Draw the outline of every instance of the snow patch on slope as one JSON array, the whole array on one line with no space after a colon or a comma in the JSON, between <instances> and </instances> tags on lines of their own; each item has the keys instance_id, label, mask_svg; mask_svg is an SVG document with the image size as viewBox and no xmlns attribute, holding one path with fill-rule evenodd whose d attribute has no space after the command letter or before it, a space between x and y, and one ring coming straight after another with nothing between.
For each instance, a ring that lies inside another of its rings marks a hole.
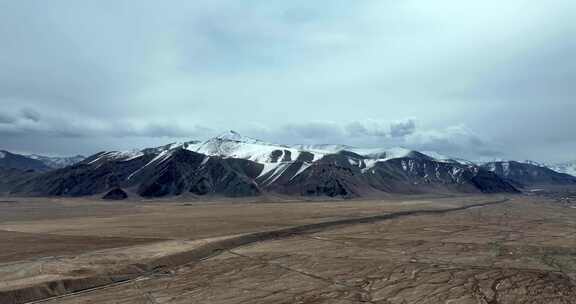
<instances>
[{"instance_id":1,"label":"snow patch on slope","mask_svg":"<svg viewBox=\"0 0 576 304\"><path fill-rule=\"evenodd\" d=\"M573 162L569 162L561 163L549 166L552 170L562 173L567 174L574 176L576 176L576 161L571 161Z\"/></svg>"},{"instance_id":2,"label":"snow patch on slope","mask_svg":"<svg viewBox=\"0 0 576 304\"><path fill-rule=\"evenodd\" d=\"M299 175L307 169L313 164L310 163L303 163L299 169L290 179L291 180L298 176Z\"/></svg>"},{"instance_id":3,"label":"snow patch on slope","mask_svg":"<svg viewBox=\"0 0 576 304\"><path fill-rule=\"evenodd\" d=\"M264 163L263 166L264 166L263 169L257 177L258 178L264 176L270 172L276 169L279 165L278 163Z\"/></svg>"},{"instance_id":4,"label":"snow patch on slope","mask_svg":"<svg viewBox=\"0 0 576 304\"><path fill-rule=\"evenodd\" d=\"M159 164L167 160L172 153L172 151L166 150L164 151L163 151L159 154L153 159L149 162L140 168L136 170L127 177L127 180L129 180L135 175L142 171L145 168L153 164Z\"/></svg>"},{"instance_id":5,"label":"snow patch on slope","mask_svg":"<svg viewBox=\"0 0 576 304\"><path fill-rule=\"evenodd\" d=\"M93 164L98 162L102 160L109 160L124 161L128 161L142 156L145 154L141 151L137 150L133 150L131 151L113 151L105 152L101 153L98 157L90 161L88 164Z\"/></svg>"},{"instance_id":6,"label":"snow patch on slope","mask_svg":"<svg viewBox=\"0 0 576 304\"><path fill-rule=\"evenodd\" d=\"M274 167L273 172L272 174L265 179L262 183L262 184L267 185L273 184L276 180L284 174L289 167L290 167L291 163L282 163Z\"/></svg>"},{"instance_id":7,"label":"snow patch on slope","mask_svg":"<svg viewBox=\"0 0 576 304\"><path fill-rule=\"evenodd\" d=\"M215 156L244 159L263 164L277 164L284 162L293 162L297 160L301 153L305 151L291 146L271 143L247 137L242 136L236 132L231 131L196 145L192 145L186 148L191 151L208 155ZM306 151L312 153L314 157L313 162L328 154L319 151ZM270 165L265 168L268 172L274 168L272 165Z\"/></svg>"},{"instance_id":8,"label":"snow patch on slope","mask_svg":"<svg viewBox=\"0 0 576 304\"><path fill-rule=\"evenodd\" d=\"M350 150L355 148L350 146L345 145L333 144L327 144L307 145L298 144L296 145L289 145L289 147L300 150L314 153L325 154L333 154L345 150L352 151Z\"/></svg>"},{"instance_id":9,"label":"snow patch on slope","mask_svg":"<svg viewBox=\"0 0 576 304\"><path fill-rule=\"evenodd\" d=\"M54 156L56 157L38 155L34 154L30 154L32 155L27 155L27 157L40 161L49 167L54 168L62 168L76 164L84 160L86 158L80 155L67 157L60 157Z\"/></svg>"}]
</instances>

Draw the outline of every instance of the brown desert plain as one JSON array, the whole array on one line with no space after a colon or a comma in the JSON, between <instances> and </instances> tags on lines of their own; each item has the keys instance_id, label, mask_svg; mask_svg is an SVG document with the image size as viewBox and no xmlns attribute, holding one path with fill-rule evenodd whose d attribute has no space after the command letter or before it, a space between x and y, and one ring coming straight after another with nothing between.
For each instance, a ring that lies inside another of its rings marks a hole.
<instances>
[{"instance_id":1,"label":"brown desert plain","mask_svg":"<svg viewBox=\"0 0 576 304\"><path fill-rule=\"evenodd\" d=\"M549 195L398 196L379 200L297 201L265 200L176 200L108 202L97 199L6 198L0 202L0 304L43 303L86 304L90 303L147 304L180 303L303 303L471 303L576 303L576 210L566 199Z\"/></svg>"}]
</instances>

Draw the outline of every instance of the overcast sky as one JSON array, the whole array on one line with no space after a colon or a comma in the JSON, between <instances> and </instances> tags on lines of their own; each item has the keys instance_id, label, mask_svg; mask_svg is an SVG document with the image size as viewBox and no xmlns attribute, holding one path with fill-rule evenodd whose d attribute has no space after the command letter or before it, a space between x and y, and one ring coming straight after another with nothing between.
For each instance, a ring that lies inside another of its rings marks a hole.
<instances>
[{"instance_id":1,"label":"overcast sky","mask_svg":"<svg viewBox=\"0 0 576 304\"><path fill-rule=\"evenodd\" d=\"M576 1L572 0L469 0L324 0L256 0L236 1L214 0L107 0L89 1L67 0L0 0L0 149L47 154L90 154L101 150L137 148L193 139L204 139L232 128L244 135L282 143L339 143L374 147L402 146L474 159L505 158L557 161L576 160Z\"/></svg>"}]
</instances>

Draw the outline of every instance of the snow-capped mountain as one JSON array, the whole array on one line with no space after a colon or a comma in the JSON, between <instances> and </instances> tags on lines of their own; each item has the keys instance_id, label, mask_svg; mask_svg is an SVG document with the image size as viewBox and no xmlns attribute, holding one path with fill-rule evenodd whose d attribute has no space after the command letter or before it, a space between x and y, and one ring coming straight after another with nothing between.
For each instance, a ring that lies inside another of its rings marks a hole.
<instances>
[{"instance_id":1,"label":"snow-capped mountain","mask_svg":"<svg viewBox=\"0 0 576 304\"><path fill-rule=\"evenodd\" d=\"M517 192L514 187L491 172L475 165L442 157L438 159L420 152L402 148L376 149L365 149L339 145L288 145L276 144L242 136L236 132L231 131L205 141L194 141L172 144L138 151L98 153L73 166L50 172L14 187L13 192L21 194L78 196L102 193L110 189L125 188L144 197L155 197L188 193L195 195L251 196L266 193L305 196L333 196L352 197L382 193L467 192Z\"/></svg>"},{"instance_id":2,"label":"snow-capped mountain","mask_svg":"<svg viewBox=\"0 0 576 304\"><path fill-rule=\"evenodd\" d=\"M276 163L284 161L294 161L299 159L301 153L305 152L313 154L313 161L322 157L327 152L313 151L309 151L296 148L286 145L275 144L243 136L233 131L229 131L216 137L199 144L190 146L185 149L212 156L219 156L229 158L237 158L249 160L260 163Z\"/></svg>"},{"instance_id":3,"label":"snow-capped mountain","mask_svg":"<svg viewBox=\"0 0 576 304\"><path fill-rule=\"evenodd\" d=\"M80 155L73 156L69 157L52 157L33 154L31 155L27 155L27 157L40 161L50 168L57 169L63 168L80 162L86 158Z\"/></svg>"},{"instance_id":4,"label":"snow-capped mountain","mask_svg":"<svg viewBox=\"0 0 576 304\"><path fill-rule=\"evenodd\" d=\"M311 164L331 154L346 152L357 155L359 157L349 157L349 164L365 171L370 169L379 163L392 159L409 157L414 158L420 158L432 160L433 158L418 152L399 147L385 149L379 148L360 148L344 145L289 145L275 144L252 138L243 136L233 130L203 142L192 142L163 146L169 149L181 148L206 155L249 160L264 166L258 177L266 177L263 182L267 184L273 183L277 178L286 173L287 169L297 163L299 167L289 179L292 179L302 172ZM440 161L448 161L449 157L443 157Z\"/></svg>"},{"instance_id":5,"label":"snow-capped mountain","mask_svg":"<svg viewBox=\"0 0 576 304\"><path fill-rule=\"evenodd\" d=\"M551 165L548 167L555 171L574 176L576 176L576 161L572 161L570 162L559 163L557 164Z\"/></svg>"},{"instance_id":6,"label":"snow-capped mountain","mask_svg":"<svg viewBox=\"0 0 576 304\"><path fill-rule=\"evenodd\" d=\"M399 147L387 149L359 148L343 145L285 145L271 143L241 135L234 131L230 131L205 141L192 141L180 143L174 143L154 148L121 152L114 151L101 153L87 162L94 163L103 160L128 160L150 154L159 154L153 161L156 162L168 155L171 150L182 149L210 156L249 160L264 166L259 176L263 176L271 172L282 171L289 165L296 162L303 163L305 166L319 160L327 155L339 153L345 151L358 155L360 160L351 159L350 163L367 170L380 162L396 158L409 157L415 157L430 158L425 155L415 151Z\"/></svg>"},{"instance_id":7,"label":"snow-capped mountain","mask_svg":"<svg viewBox=\"0 0 576 304\"><path fill-rule=\"evenodd\" d=\"M544 165L539 163L531 162L501 161L484 163L482 166L485 169L495 173L518 187L538 185L547 185L554 184L569 185L576 184L576 177L555 171Z\"/></svg>"},{"instance_id":8,"label":"snow-capped mountain","mask_svg":"<svg viewBox=\"0 0 576 304\"><path fill-rule=\"evenodd\" d=\"M344 151L352 152L368 159L372 159L376 161L384 161L389 159L405 157L416 152L408 149L397 147L388 149L370 148L359 148L343 145L284 145L271 143L243 136L234 131L230 131L221 135L202 143L185 147L188 150L213 156L218 156L230 158L238 158L245 159L261 163L274 163L295 161L302 160L308 162L314 162L329 154L335 154Z\"/></svg>"}]
</instances>

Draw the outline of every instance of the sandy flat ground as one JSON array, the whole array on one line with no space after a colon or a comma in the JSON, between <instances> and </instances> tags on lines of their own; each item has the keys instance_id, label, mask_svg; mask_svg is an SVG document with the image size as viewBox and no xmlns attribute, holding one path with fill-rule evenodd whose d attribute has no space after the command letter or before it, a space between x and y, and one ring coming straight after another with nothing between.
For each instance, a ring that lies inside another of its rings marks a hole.
<instances>
[{"instance_id":1,"label":"sandy flat ground","mask_svg":"<svg viewBox=\"0 0 576 304\"><path fill-rule=\"evenodd\" d=\"M78 293L42 303L576 303L576 210L536 197L515 196L505 203L439 214L414 214L375 222L338 226L302 234L235 246L225 242L259 231L274 231L289 227L419 209L446 209L502 199L490 196L400 199L361 201L268 203L189 203L184 202L140 203L132 202L113 204L87 200L83 201L54 200L47 204L41 201L20 201L21 211L15 203L0 206L2 213L12 210L0 223L0 238L13 249L11 254L0 255L0 303L2 292L13 303L25 303L29 300L73 292ZM17 251L28 252L19 258ZM68 252L62 249L67 246L74 249ZM34 245L30 238L37 237Z\"/></svg>"},{"instance_id":2,"label":"sandy flat ground","mask_svg":"<svg viewBox=\"0 0 576 304\"><path fill-rule=\"evenodd\" d=\"M454 198L430 198L374 200L334 201L323 202L247 203L213 202L209 203L195 202L149 202L145 203L131 202L105 203L89 200L74 200L28 201L24 198L17 203L0 205L0 230L73 236L125 237L176 239L194 239L265 230L338 219L359 217L390 212L420 208L442 208L477 202L490 199L482 196L471 196Z\"/></svg>"}]
</instances>

